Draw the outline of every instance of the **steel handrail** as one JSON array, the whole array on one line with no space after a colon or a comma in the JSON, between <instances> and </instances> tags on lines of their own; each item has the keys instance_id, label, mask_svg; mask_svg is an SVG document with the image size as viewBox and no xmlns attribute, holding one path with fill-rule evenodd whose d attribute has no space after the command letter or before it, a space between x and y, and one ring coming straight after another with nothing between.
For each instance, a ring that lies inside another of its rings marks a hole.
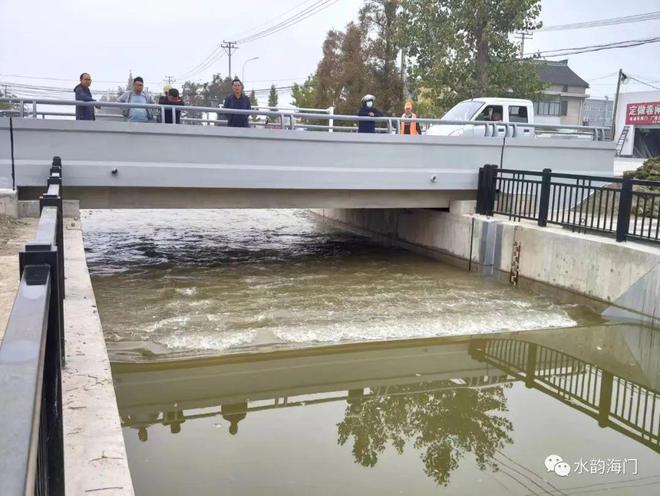
<instances>
[{"instance_id":1,"label":"steel handrail","mask_svg":"<svg viewBox=\"0 0 660 496\"><path fill-rule=\"evenodd\" d=\"M23 114L25 105L33 104L32 114L36 117L37 113L36 108L38 104L128 109L133 108L160 110L163 120L164 116L163 110L183 112L213 112L221 114L238 115L254 115L281 118L281 128L285 127L284 121L288 117L289 123L286 127L291 130L294 126L293 119L308 119L337 121L368 122L385 123L389 131L396 131L400 126L401 122L410 122L411 119L394 116L373 117L324 113L324 110L314 110L320 113L292 111L287 108L278 108L273 110L269 107L259 107L255 110L230 109L221 107L156 104L141 104L117 102L106 102L96 101L88 102L73 100L47 99L31 99L2 97L0 102L20 104L19 114ZM484 135L497 137L501 135L497 128L504 128L504 135L515 137L519 135L519 128L525 128L542 131L573 131L577 134L591 135L593 140L600 140L605 138L606 128L585 126L576 126L528 123L519 123L484 121L467 121L417 117L413 120L421 124L459 126L472 126L477 127L484 126ZM263 108L269 108L269 110L259 110ZM395 128L392 123L397 123Z\"/></svg>"},{"instance_id":2,"label":"steel handrail","mask_svg":"<svg viewBox=\"0 0 660 496\"><path fill-rule=\"evenodd\" d=\"M52 283L49 265L31 265L24 268L0 350L0 396L3 401L4 425L0 432L0 495L14 496L30 494L34 490L37 471L37 458L40 435L40 421L42 413L42 400L44 377L46 341Z\"/></svg>"},{"instance_id":3,"label":"steel handrail","mask_svg":"<svg viewBox=\"0 0 660 496\"><path fill-rule=\"evenodd\" d=\"M64 332L63 309L64 287L63 228L61 188L62 172L60 158L54 156L47 184L49 190L40 198L41 214L35 237L18 255L21 279L0 349L0 393L7 418L5 428L0 431L0 494L8 496L35 494L64 495L64 468L61 372L64 362Z\"/></svg>"}]
</instances>

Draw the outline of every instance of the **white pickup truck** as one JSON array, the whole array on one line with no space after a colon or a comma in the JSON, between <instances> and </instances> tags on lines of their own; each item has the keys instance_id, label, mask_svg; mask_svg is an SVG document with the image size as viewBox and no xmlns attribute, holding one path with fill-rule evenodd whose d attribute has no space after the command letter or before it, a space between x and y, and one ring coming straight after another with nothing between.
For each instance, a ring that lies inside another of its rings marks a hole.
<instances>
[{"instance_id":1,"label":"white pickup truck","mask_svg":"<svg viewBox=\"0 0 660 496\"><path fill-rule=\"evenodd\" d=\"M435 124L429 127L425 134L443 136L484 136L488 126L488 132L492 133L494 127L498 135L504 136L508 126L502 125L492 126L496 122L517 124L517 137L534 137L534 128L525 126L523 124L534 124L534 106L530 100L521 99L484 97L462 101L449 110L441 119L448 121L478 121L482 123L473 125L465 124Z\"/></svg>"}]
</instances>

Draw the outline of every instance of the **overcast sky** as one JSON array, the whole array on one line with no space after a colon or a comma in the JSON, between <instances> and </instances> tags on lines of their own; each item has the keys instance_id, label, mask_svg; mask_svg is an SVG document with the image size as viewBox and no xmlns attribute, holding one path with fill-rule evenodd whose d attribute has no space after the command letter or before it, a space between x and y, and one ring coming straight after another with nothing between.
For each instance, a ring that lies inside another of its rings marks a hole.
<instances>
[{"instance_id":1,"label":"overcast sky","mask_svg":"<svg viewBox=\"0 0 660 496\"><path fill-rule=\"evenodd\" d=\"M0 0L0 84L6 82L72 89L82 71L91 72L93 79L92 92L99 93L104 89L126 83L129 70L143 77L152 91L159 91L166 76L180 77L204 60L222 40L234 40L267 27L293 14L295 10L283 16L289 9L314 3L301 0L249 0L235 1L189 0L177 2L166 0ZM246 59L260 57L244 65L247 88L267 88L272 83L283 87L302 80L314 70L321 56L321 45L329 28L341 29L350 21L356 19L362 0L337 0L325 10L287 29L268 37L241 45L233 58L232 71L240 76ZM569 56L569 64L576 73L591 84L589 93L594 96L613 95L616 82L615 72L620 68L660 88L660 43L638 47ZM630 15L660 10L660 0L638 0L623 2L619 0L544 0L541 18L546 26ZM527 42L526 51L574 47L660 35L660 19L638 23L588 29L535 33L533 40ZM207 80L215 72L227 74L227 57L223 56L203 71L192 74L191 80ZM641 91L652 89L635 83L624 86L624 91ZM282 95L281 104L288 99Z\"/></svg>"}]
</instances>

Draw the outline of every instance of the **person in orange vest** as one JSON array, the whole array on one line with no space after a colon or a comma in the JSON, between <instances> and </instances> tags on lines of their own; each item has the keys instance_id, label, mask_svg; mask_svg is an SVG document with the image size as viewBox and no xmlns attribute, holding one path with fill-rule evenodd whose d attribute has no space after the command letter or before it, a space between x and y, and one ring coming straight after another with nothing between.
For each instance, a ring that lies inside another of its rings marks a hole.
<instances>
[{"instance_id":1,"label":"person in orange vest","mask_svg":"<svg viewBox=\"0 0 660 496\"><path fill-rule=\"evenodd\" d=\"M417 135L421 134L421 129L419 123L414 119L417 119L417 115L413 111L413 105L411 101L406 101L404 108L404 113L401 117L401 121L400 134L405 135Z\"/></svg>"}]
</instances>

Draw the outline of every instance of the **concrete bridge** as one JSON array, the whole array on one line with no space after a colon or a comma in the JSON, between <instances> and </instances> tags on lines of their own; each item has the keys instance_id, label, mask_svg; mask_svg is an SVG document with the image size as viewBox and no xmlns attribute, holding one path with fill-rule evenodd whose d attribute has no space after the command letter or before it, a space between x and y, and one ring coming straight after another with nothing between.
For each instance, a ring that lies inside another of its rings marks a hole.
<instances>
[{"instance_id":1,"label":"concrete bridge","mask_svg":"<svg viewBox=\"0 0 660 496\"><path fill-rule=\"evenodd\" d=\"M48 173L52 155L62 156L65 166L65 198L80 200L80 208L384 208L447 208L451 200L476 198L478 168L488 163L511 169L540 170L547 167L554 171L581 174L612 175L615 144L609 141L562 137L530 138L498 136L469 137L374 135L301 131L281 129L250 129L204 126L3 117L0 121L0 189L17 187L21 199L36 198Z\"/></svg>"}]
</instances>

